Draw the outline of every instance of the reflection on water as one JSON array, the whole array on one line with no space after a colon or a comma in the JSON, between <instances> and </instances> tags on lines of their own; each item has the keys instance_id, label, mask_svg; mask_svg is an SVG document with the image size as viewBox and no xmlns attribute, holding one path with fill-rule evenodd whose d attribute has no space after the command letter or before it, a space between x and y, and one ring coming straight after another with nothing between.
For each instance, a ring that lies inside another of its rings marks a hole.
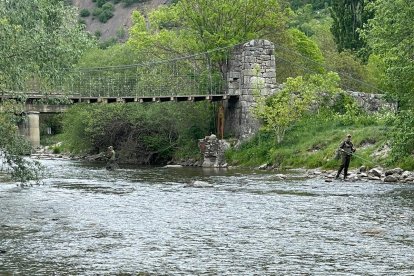
<instances>
[{"instance_id":1,"label":"reflection on water","mask_svg":"<svg viewBox=\"0 0 414 276\"><path fill-rule=\"evenodd\" d=\"M0 184L0 274L45 275L82 275L113 274L234 275L412 275L414 270L414 211L414 186L409 184L347 183L327 183L321 180L281 180L268 173L264 174L242 171L205 170L197 168L130 168L108 172L100 166L67 161L42 161L47 166L49 175L42 186L21 189L14 184ZM186 187L192 181L206 182L208 187Z\"/></svg>"}]
</instances>

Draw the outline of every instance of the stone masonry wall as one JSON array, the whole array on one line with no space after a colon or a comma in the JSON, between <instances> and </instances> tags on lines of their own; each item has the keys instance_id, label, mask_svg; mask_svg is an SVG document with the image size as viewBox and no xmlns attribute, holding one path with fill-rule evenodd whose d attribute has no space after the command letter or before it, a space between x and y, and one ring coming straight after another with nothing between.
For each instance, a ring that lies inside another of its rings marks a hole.
<instances>
[{"instance_id":1,"label":"stone masonry wall","mask_svg":"<svg viewBox=\"0 0 414 276\"><path fill-rule=\"evenodd\" d=\"M273 43L266 40L253 40L245 44L235 48L229 65L228 82L228 93L231 95L240 95L238 102L227 102L225 107L226 109L225 128L226 134L230 134L242 140L246 140L255 134L258 130L260 126L259 122L253 115L251 110L255 105L254 92L267 96L275 94L278 88L276 81L276 66Z\"/></svg>"}]
</instances>

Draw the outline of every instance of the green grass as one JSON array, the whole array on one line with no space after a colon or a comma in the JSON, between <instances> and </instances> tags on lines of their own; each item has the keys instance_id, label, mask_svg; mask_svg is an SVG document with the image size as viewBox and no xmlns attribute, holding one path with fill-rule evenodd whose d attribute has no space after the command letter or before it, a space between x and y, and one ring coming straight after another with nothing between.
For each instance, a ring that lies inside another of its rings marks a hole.
<instances>
[{"instance_id":1,"label":"green grass","mask_svg":"<svg viewBox=\"0 0 414 276\"><path fill-rule=\"evenodd\" d=\"M351 133L353 137L352 140L357 149L356 156L352 158L351 167L359 167L363 165L369 167L382 166L386 166L388 160L373 157L372 153L376 152L380 147L387 143L387 134L389 130L383 120L377 119L373 116L363 116L351 119L346 119L338 117L321 114L304 119L293 126L287 131L283 141L278 145L275 137L272 133L261 132L249 141L245 143L238 149L231 149L226 153L227 160L230 164L251 167L260 165L266 163L274 165L280 168L314 168L333 169L338 167L341 161L334 159L335 152L339 145L345 138L347 133ZM411 168L414 162L407 160L402 167Z\"/></svg>"}]
</instances>

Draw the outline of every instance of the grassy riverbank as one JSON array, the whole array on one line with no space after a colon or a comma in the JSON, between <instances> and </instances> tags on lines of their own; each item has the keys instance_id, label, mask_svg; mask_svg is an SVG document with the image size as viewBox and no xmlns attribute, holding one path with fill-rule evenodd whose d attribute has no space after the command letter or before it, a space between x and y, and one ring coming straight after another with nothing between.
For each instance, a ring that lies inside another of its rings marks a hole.
<instances>
[{"instance_id":1,"label":"grassy riverbank","mask_svg":"<svg viewBox=\"0 0 414 276\"><path fill-rule=\"evenodd\" d=\"M357 149L356 156L352 159L351 167L358 167L364 165L368 167L382 166L387 167L400 167L410 170L414 170L414 162L411 157L405 160L394 161L390 156L389 147L391 136L389 135L392 130L390 123L390 115L374 115L344 116L324 113L303 119L288 130L284 139L281 143L277 145L275 136L267 132L261 132L238 149L232 149L226 153L227 160L231 165L250 166L258 166L266 163L282 168L321 168L330 169L338 167L340 161L334 159L335 151L348 133L352 134L352 140Z\"/></svg>"}]
</instances>

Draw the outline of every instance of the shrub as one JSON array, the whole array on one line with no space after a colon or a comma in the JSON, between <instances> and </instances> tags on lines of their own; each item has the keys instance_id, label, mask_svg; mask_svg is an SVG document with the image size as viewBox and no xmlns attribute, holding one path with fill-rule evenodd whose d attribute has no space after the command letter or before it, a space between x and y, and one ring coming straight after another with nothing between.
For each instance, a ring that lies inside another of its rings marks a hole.
<instances>
[{"instance_id":1,"label":"shrub","mask_svg":"<svg viewBox=\"0 0 414 276\"><path fill-rule=\"evenodd\" d=\"M92 13L93 16L99 16L103 11L103 9L101 8L95 8Z\"/></svg>"},{"instance_id":2,"label":"shrub","mask_svg":"<svg viewBox=\"0 0 414 276\"><path fill-rule=\"evenodd\" d=\"M103 10L101 14L100 13L98 17L100 22L105 23L110 19L113 15L112 11L108 10Z\"/></svg>"},{"instance_id":3,"label":"shrub","mask_svg":"<svg viewBox=\"0 0 414 276\"><path fill-rule=\"evenodd\" d=\"M103 5L102 8L105 12L107 10L109 11L113 11L114 9L114 5L110 3L107 3Z\"/></svg>"},{"instance_id":4,"label":"shrub","mask_svg":"<svg viewBox=\"0 0 414 276\"><path fill-rule=\"evenodd\" d=\"M107 0L97 0L96 4L98 7L102 7L103 5L107 3Z\"/></svg>"},{"instance_id":5,"label":"shrub","mask_svg":"<svg viewBox=\"0 0 414 276\"><path fill-rule=\"evenodd\" d=\"M124 28L120 27L117 31L116 34L117 32L117 37L120 39L125 38L126 34L126 30Z\"/></svg>"},{"instance_id":6,"label":"shrub","mask_svg":"<svg viewBox=\"0 0 414 276\"><path fill-rule=\"evenodd\" d=\"M83 17L88 17L90 15L90 11L87 9L85 8L80 11L80 16Z\"/></svg>"}]
</instances>

